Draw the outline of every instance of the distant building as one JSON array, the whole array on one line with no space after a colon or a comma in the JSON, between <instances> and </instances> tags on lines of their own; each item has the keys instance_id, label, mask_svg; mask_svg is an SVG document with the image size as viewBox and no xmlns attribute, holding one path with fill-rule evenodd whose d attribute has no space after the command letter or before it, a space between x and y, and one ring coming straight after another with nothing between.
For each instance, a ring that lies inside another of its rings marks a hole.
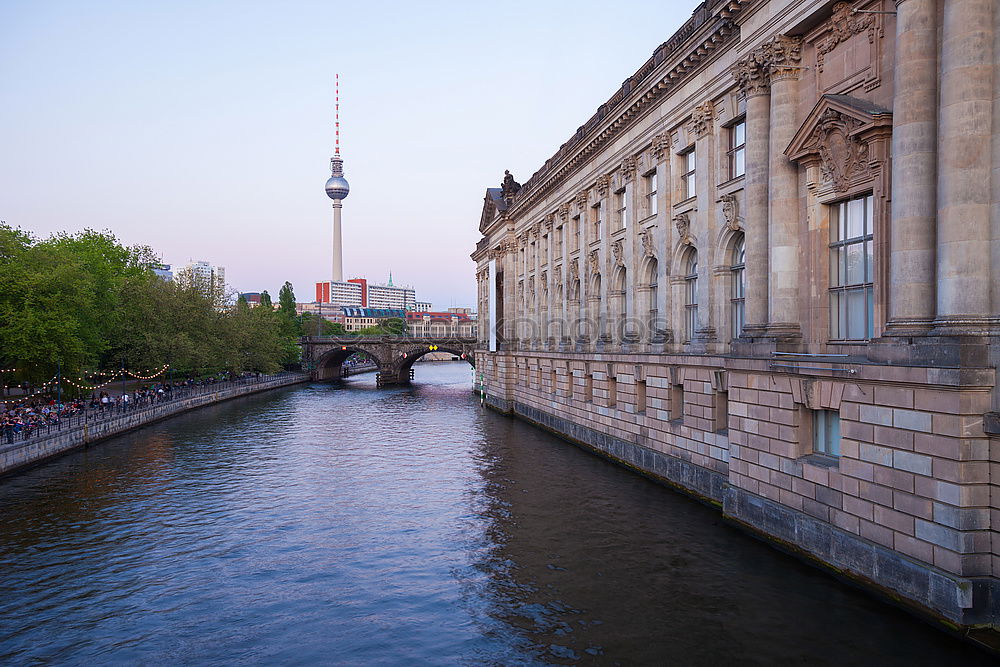
<instances>
[{"instance_id":1,"label":"distant building","mask_svg":"<svg viewBox=\"0 0 1000 667\"><path fill-rule=\"evenodd\" d=\"M414 310L421 312L428 312L433 310L433 306L431 302L427 302L417 301L414 306Z\"/></svg>"},{"instance_id":2,"label":"distant building","mask_svg":"<svg viewBox=\"0 0 1000 667\"><path fill-rule=\"evenodd\" d=\"M408 286L394 286L391 277L387 284L370 283L366 278L354 278L344 282L332 281L316 282L316 302L341 306L348 306L413 310L416 306L415 289Z\"/></svg>"},{"instance_id":3,"label":"distant building","mask_svg":"<svg viewBox=\"0 0 1000 667\"><path fill-rule=\"evenodd\" d=\"M338 306L365 306L365 285L357 279L345 282L335 281L316 282L316 302Z\"/></svg>"},{"instance_id":4,"label":"distant building","mask_svg":"<svg viewBox=\"0 0 1000 667\"><path fill-rule=\"evenodd\" d=\"M245 293L241 293L240 295L247 303L251 307L255 307L261 304L261 293L257 292L247 292Z\"/></svg>"},{"instance_id":5,"label":"distant building","mask_svg":"<svg viewBox=\"0 0 1000 667\"><path fill-rule=\"evenodd\" d=\"M178 269L175 278L179 282L192 284L204 293L224 294L226 285L225 278L225 268L221 266L214 266L206 261L192 261Z\"/></svg>"},{"instance_id":6,"label":"distant building","mask_svg":"<svg viewBox=\"0 0 1000 667\"><path fill-rule=\"evenodd\" d=\"M166 281L170 281L173 280L173 273L171 270L171 265L160 263L149 264L149 267L155 275Z\"/></svg>"},{"instance_id":7,"label":"distant building","mask_svg":"<svg viewBox=\"0 0 1000 667\"><path fill-rule=\"evenodd\" d=\"M413 336L469 337L477 335L477 321L467 313L445 312L426 312L412 311L406 313L406 319L408 331Z\"/></svg>"},{"instance_id":8,"label":"distant building","mask_svg":"<svg viewBox=\"0 0 1000 667\"><path fill-rule=\"evenodd\" d=\"M340 307L344 320L344 327L348 332L357 331L377 325L385 320L394 318L405 319L408 314L402 309L380 308L352 307Z\"/></svg>"}]
</instances>

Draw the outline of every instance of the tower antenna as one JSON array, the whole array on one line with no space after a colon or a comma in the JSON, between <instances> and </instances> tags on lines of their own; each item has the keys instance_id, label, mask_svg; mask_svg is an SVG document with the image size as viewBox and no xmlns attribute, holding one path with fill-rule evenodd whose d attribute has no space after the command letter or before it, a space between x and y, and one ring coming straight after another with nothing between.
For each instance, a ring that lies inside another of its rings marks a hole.
<instances>
[{"instance_id":1,"label":"tower antenna","mask_svg":"<svg viewBox=\"0 0 1000 667\"><path fill-rule=\"evenodd\" d=\"M339 73L335 73L335 154L340 155L339 118Z\"/></svg>"},{"instance_id":2,"label":"tower antenna","mask_svg":"<svg viewBox=\"0 0 1000 667\"><path fill-rule=\"evenodd\" d=\"M326 181L325 191L329 198L333 200L334 223L333 230L333 245L332 278L334 282L343 282L342 245L341 218L342 201L349 193L349 184L344 177L343 166L343 160L340 155L339 118L339 72L335 76L335 155L330 159L331 177Z\"/></svg>"}]
</instances>

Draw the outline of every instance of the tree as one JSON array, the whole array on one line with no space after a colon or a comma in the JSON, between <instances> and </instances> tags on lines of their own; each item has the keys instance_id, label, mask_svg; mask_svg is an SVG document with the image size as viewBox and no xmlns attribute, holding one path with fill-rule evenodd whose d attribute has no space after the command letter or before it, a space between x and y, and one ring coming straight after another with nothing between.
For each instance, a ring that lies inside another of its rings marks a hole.
<instances>
[{"instance_id":1,"label":"tree","mask_svg":"<svg viewBox=\"0 0 1000 667\"><path fill-rule=\"evenodd\" d=\"M271 298L268 292L265 290L261 293L260 302L260 307L272 310L273 306Z\"/></svg>"},{"instance_id":2,"label":"tree","mask_svg":"<svg viewBox=\"0 0 1000 667\"><path fill-rule=\"evenodd\" d=\"M295 319L296 314L296 302L292 284L286 281L279 291L279 313L290 321Z\"/></svg>"}]
</instances>

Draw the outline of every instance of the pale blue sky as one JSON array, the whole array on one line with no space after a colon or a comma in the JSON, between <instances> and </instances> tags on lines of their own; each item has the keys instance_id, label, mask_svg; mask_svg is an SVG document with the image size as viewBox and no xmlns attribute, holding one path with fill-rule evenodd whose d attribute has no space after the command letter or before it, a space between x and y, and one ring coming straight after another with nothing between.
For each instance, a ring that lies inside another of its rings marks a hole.
<instances>
[{"instance_id":1,"label":"pale blue sky","mask_svg":"<svg viewBox=\"0 0 1000 667\"><path fill-rule=\"evenodd\" d=\"M484 188L498 185L506 168L522 183L691 15L695 1L547 2L193 2L0 0L0 219L42 236L58 230L111 229L125 242L150 244L171 264L199 258L226 266L229 284L242 291L271 290L290 279L300 301L311 300L313 282L330 277L331 208L323 188L333 147L333 75L341 73L342 150L351 193L344 203L345 274L408 283L437 307L475 304L474 266L468 256L475 245Z\"/></svg>"}]
</instances>

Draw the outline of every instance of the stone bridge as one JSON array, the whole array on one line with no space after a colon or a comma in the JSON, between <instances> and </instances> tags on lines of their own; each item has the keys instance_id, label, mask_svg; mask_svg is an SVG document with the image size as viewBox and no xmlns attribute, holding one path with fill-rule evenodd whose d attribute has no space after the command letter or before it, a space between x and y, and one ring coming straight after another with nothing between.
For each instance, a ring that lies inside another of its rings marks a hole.
<instances>
[{"instance_id":1,"label":"stone bridge","mask_svg":"<svg viewBox=\"0 0 1000 667\"><path fill-rule=\"evenodd\" d=\"M431 351L448 352L474 365L475 337L418 337L402 335L398 336L314 336L301 338L303 368L311 373L313 380L328 380L343 377L343 362L355 352L364 352L374 361L378 368L377 382L380 386L409 382L411 375L411 367L419 358Z\"/></svg>"}]
</instances>

